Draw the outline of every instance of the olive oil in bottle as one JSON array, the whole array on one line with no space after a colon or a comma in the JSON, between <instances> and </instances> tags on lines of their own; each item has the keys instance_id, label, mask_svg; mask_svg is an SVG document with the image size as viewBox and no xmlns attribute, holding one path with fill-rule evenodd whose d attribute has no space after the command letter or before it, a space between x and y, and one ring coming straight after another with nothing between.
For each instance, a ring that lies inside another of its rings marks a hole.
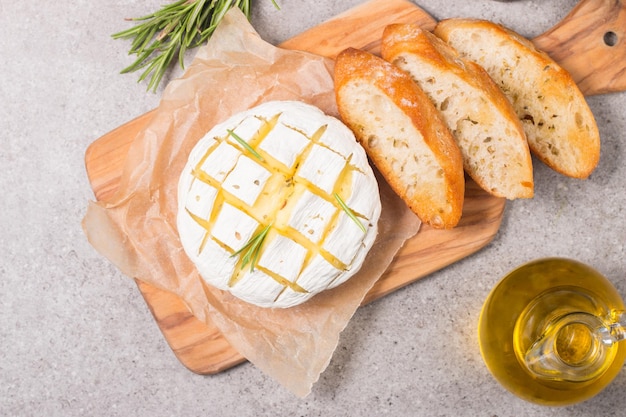
<instances>
[{"instance_id":1,"label":"olive oil in bottle","mask_svg":"<svg viewBox=\"0 0 626 417\"><path fill-rule=\"evenodd\" d=\"M496 379L511 392L529 401L546 405L568 405L591 398L611 382L621 369L626 357L626 342L618 343L624 336L622 325L623 301L611 283L599 273L586 265L567 259L550 258L534 261L511 272L493 289L484 304L479 321L479 337L481 353L487 366Z\"/></svg>"}]
</instances>

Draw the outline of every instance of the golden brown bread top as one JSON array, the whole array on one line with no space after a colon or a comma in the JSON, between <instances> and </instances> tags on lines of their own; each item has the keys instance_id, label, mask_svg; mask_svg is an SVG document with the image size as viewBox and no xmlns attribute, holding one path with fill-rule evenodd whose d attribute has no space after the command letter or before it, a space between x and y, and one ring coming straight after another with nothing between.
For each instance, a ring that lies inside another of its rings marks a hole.
<instances>
[{"instance_id":1,"label":"golden brown bread top","mask_svg":"<svg viewBox=\"0 0 626 417\"><path fill-rule=\"evenodd\" d=\"M419 54L423 60L428 61L441 71L449 72L462 79L476 88L484 90L484 94L494 101L497 106L507 111L512 110L511 104L501 90L493 81L487 72L479 65L460 56L457 51L441 39L430 32L422 29L417 24L394 24L386 27L383 36L381 54L385 60L392 62L394 57L407 53Z\"/></svg>"},{"instance_id":2,"label":"golden brown bread top","mask_svg":"<svg viewBox=\"0 0 626 417\"><path fill-rule=\"evenodd\" d=\"M451 228L457 224L461 216L464 194L464 178L462 157L453 137L427 96L406 73L375 55L349 47L339 54L335 66L335 89L339 112L344 122L352 129L374 163L393 189L424 222L438 228Z\"/></svg>"}]
</instances>

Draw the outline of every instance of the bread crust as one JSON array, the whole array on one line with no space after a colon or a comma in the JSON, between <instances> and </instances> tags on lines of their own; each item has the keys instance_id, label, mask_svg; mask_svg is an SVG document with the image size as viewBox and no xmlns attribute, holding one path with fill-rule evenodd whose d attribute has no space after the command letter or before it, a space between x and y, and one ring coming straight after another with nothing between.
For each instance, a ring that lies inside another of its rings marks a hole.
<instances>
[{"instance_id":1,"label":"bread crust","mask_svg":"<svg viewBox=\"0 0 626 417\"><path fill-rule=\"evenodd\" d=\"M598 164L600 155L600 135L593 115L587 104L584 96L569 73L561 67L545 53L537 49L529 40L509 29L490 21L473 19L447 19L439 22L434 33L457 50L460 54L480 64L488 73L512 103L524 127L531 151L548 166L560 173L573 178L587 178Z\"/></svg>"},{"instance_id":2,"label":"bread crust","mask_svg":"<svg viewBox=\"0 0 626 417\"><path fill-rule=\"evenodd\" d=\"M353 131L373 162L392 188L422 221L436 228L451 228L457 225L461 217L464 198L464 174L461 154L451 133L426 95L406 73L379 57L364 51L348 48L338 55L335 65L335 89L338 109L342 119Z\"/></svg>"},{"instance_id":3,"label":"bread crust","mask_svg":"<svg viewBox=\"0 0 626 417\"><path fill-rule=\"evenodd\" d=\"M509 101L483 68L471 61L464 59L451 47L434 35L415 24L393 24L386 27L383 34L381 53L383 58L407 72L429 97L435 106L441 113L445 122L455 137L462 153L465 170L479 186L493 195L510 199L532 197L534 184L530 152L522 124Z\"/></svg>"}]
</instances>

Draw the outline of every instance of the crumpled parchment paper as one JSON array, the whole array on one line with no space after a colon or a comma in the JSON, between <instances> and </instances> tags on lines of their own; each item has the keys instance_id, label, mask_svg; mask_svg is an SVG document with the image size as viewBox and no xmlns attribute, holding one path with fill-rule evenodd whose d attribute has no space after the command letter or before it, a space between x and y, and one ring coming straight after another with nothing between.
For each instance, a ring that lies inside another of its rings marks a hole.
<instances>
[{"instance_id":1,"label":"crumpled parchment paper","mask_svg":"<svg viewBox=\"0 0 626 417\"><path fill-rule=\"evenodd\" d=\"M93 246L127 275L178 295L198 319L211 322L218 327L230 344L247 359L298 396L306 396L330 361L341 333L371 287L383 273L404 241L418 232L420 222L379 176L379 183L383 205L377 240L359 273L337 288L322 293L302 305L287 309L265 309L248 304L226 293L206 285L183 250L176 230L177 188L179 175L194 144L214 125L235 113L270 100L300 100L317 106L330 115L337 116L332 77L333 61L312 54L281 49L263 41L238 9L233 7L227 14L207 45L201 48L183 76L168 85L152 120L134 139L129 152L118 191L109 201L90 202L83 224L86 235Z\"/></svg>"}]
</instances>

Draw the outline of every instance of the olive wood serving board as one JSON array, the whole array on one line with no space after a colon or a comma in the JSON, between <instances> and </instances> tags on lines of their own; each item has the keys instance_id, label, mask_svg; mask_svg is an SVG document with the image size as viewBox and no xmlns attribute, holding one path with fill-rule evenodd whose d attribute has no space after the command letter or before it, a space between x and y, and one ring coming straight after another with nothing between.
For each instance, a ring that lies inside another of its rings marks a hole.
<instances>
[{"instance_id":1,"label":"olive wood serving board","mask_svg":"<svg viewBox=\"0 0 626 417\"><path fill-rule=\"evenodd\" d=\"M608 2L604 0L584 0L558 25L534 41L571 71L587 95L624 89L626 79L623 71L624 53L624 9L619 2ZM467 181L463 217L458 226L451 230L437 230L424 225L416 236L408 240L397 254L389 268L367 295L362 304L368 303L476 252L491 241L499 229L505 206L504 199L494 197L481 190L473 181ZM378 53L383 28L389 23L418 23L430 30L436 25L435 19L416 5L406 0L372 0L345 12L281 44L284 48L304 50L333 58L346 47L355 47ZM138 287L166 340L180 362L190 370L199 374L214 374L246 360L224 338L214 326L205 324L193 316L177 296L136 280ZM153 112L148 112L99 138L88 147L85 157L86 169L96 200L107 200L118 187L125 159L132 140L150 120ZM604 40L608 31L617 36L617 42L609 47ZM590 36L595 43L587 43ZM606 68L606 63L612 63L612 67Z\"/></svg>"}]
</instances>

